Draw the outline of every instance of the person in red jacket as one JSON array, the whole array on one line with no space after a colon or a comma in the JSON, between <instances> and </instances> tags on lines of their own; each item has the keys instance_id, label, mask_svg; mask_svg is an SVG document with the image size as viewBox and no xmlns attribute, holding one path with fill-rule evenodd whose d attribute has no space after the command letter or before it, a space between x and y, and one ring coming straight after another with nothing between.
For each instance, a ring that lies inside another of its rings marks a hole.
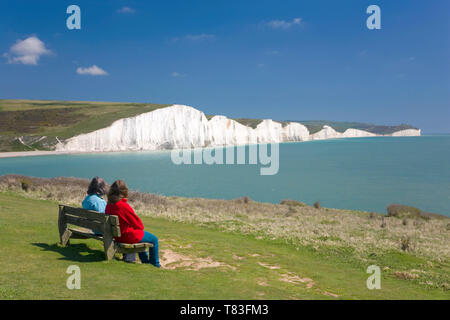
<instances>
[{"instance_id":1,"label":"person in red jacket","mask_svg":"<svg viewBox=\"0 0 450 320\"><path fill-rule=\"evenodd\" d=\"M139 253L139 257L142 263L149 263L159 268L160 266L158 252L158 238L154 235L147 231L144 231L144 227L141 220L127 202L128 193L128 189L124 181L120 180L116 180L111 186L107 196L108 198L108 202L105 210L105 214L118 216L121 235L120 237L115 237L115 240L122 243L127 243L131 244L136 243L152 243L153 247L150 250L150 258L147 251Z\"/></svg>"}]
</instances>

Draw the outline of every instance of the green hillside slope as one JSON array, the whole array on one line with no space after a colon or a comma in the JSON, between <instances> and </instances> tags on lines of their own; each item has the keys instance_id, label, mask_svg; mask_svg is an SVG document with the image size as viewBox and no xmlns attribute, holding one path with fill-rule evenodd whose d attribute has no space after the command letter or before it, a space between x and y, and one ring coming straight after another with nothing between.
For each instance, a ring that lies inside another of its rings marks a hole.
<instances>
[{"instance_id":1,"label":"green hillside slope","mask_svg":"<svg viewBox=\"0 0 450 320\"><path fill-rule=\"evenodd\" d=\"M102 243L95 240L71 240L70 246L62 247L58 244L57 215L58 209L57 202L48 200L34 200L13 192L0 192L0 240L7 253L0 261L0 299L448 299L448 291L421 284L422 274L416 279L397 277L385 269L382 273L381 290L368 290L366 286L367 277L366 267L353 263L337 252L324 254L306 247L290 244L280 240L261 239L255 236L221 231L214 228L179 222L153 216L141 216L145 227L160 238L160 259L163 269L157 269L150 265L127 264L119 260L120 255L110 262L104 261ZM407 254L379 257L383 262L382 266L394 264L408 270L422 262ZM72 265L77 265L81 272L81 290L67 290L66 283L69 276L65 270ZM437 263L433 270L441 275L446 272Z\"/></svg>"},{"instance_id":2,"label":"green hillside slope","mask_svg":"<svg viewBox=\"0 0 450 320\"><path fill-rule=\"evenodd\" d=\"M89 132L109 126L115 121L122 118L131 117L160 108L168 106L167 104L125 103L101 102L87 102L24 100L0 100L0 151L27 151L36 149L41 150L51 149L57 142L56 138L63 140L76 135Z\"/></svg>"}]
</instances>

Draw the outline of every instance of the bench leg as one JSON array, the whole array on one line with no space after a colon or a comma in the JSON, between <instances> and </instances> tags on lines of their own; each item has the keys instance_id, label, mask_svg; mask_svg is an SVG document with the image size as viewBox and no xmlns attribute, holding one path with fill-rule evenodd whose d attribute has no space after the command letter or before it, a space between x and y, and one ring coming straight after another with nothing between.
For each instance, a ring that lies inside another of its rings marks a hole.
<instances>
[{"instance_id":1,"label":"bench leg","mask_svg":"<svg viewBox=\"0 0 450 320\"><path fill-rule=\"evenodd\" d=\"M72 232L70 230L66 229L63 233L61 237L61 245L63 246L65 246L71 243L69 243L70 236L71 238Z\"/></svg>"},{"instance_id":2,"label":"bench leg","mask_svg":"<svg viewBox=\"0 0 450 320\"><path fill-rule=\"evenodd\" d=\"M114 256L116 252L116 250L114 242L112 238L110 239L104 239L104 251L106 260L111 260Z\"/></svg>"},{"instance_id":3,"label":"bench leg","mask_svg":"<svg viewBox=\"0 0 450 320\"><path fill-rule=\"evenodd\" d=\"M116 251L116 247L114 241L113 236L111 232L111 228L105 228L105 231L103 235L104 249L105 256L106 260L111 260L114 256ZM109 225L109 217L107 217L106 224Z\"/></svg>"},{"instance_id":4,"label":"bench leg","mask_svg":"<svg viewBox=\"0 0 450 320\"><path fill-rule=\"evenodd\" d=\"M60 244L63 246L67 246L65 245L69 244L69 239L72 233L72 232L67 229L67 225L64 214L62 205L59 208L58 222L58 226L60 237Z\"/></svg>"}]
</instances>

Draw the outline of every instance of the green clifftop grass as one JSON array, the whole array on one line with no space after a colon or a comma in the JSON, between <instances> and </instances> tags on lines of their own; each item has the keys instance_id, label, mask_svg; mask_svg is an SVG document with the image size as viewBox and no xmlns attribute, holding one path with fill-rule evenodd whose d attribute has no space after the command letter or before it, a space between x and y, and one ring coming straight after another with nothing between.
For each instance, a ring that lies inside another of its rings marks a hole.
<instances>
[{"instance_id":1,"label":"green clifftop grass","mask_svg":"<svg viewBox=\"0 0 450 320\"><path fill-rule=\"evenodd\" d=\"M0 241L10 254L0 261L0 298L99 299L103 298L156 299L449 299L449 246L450 234L448 217L412 220L405 225L401 219L363 212L294 205L288 201L278 205L254 202L246 198L231 200L219 200L171 197L135 192L130 192L129 201L148 229L160 238L161 261L165 269L160 270L144 265L129 265L119 261L104 262L101 244L93 240L85 241L74 240L69 248L58 247L57 216L57 203L80 205L89 180L69 178L45 179L3 175L0 179ZM85 276L81 291L65 289L65 269L72 264L78 264ZM374 264L382 269L381 291L366 289L367 267ZM28 185L28 191L23 191L20 184L25 179ZM406 236L409 240L407 249L401 249ZM381 228L383 219L387 226Z\"/></svg>"},{"instance_id":2,"label":"green clifftop grass","mask_svg":"<svg viewBox=\"0 0 450 320\"><path fill-rule=\"evenodd\" d=\"M0 100L0 152L11 151L27 151L35 149L42 150L50 149L56 142L56 137L61 140L77 135L94 131L109 126L115 121L120 119L134 116L168 106L167 104L121 103L99 102L87 102L24 100ZM20 136L24 136L23 140L28 147L16 139Z\"/></svg>"}]
</instances>

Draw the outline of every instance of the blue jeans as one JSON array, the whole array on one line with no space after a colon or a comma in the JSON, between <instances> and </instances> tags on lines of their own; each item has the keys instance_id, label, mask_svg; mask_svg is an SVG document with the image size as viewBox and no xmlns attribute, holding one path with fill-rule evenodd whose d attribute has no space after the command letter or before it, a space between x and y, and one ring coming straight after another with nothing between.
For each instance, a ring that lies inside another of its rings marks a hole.
<instances>
[{"instance_id":1,"label":"blue jeans","mask_svg":"<svg viewBox=\"0 0 450 320\"><path fill-rule=\"evenodd\" d=\"M153 247L149 248L150 256L149 258L149 255L147 251L143 252L139 252L139 257L142 263L149 263L159 268L160 267L159 258L159 253L158 255L159 249L158 238L154 235L149 232L145 231L144 232L144 236L140 242L141 243L152 243Z\"/></svg>"}]
</instances>

